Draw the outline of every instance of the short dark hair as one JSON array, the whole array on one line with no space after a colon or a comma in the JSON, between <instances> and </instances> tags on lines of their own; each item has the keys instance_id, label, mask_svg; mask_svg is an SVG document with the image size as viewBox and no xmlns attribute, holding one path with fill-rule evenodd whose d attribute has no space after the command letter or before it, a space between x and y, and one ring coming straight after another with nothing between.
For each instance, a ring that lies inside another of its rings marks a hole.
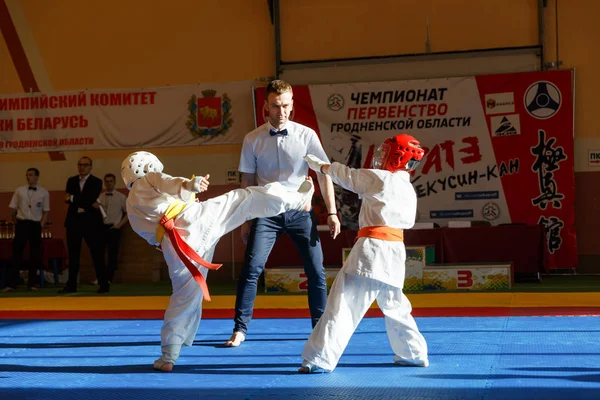
<instances>
[{"instance_id":1,"label":"short dark hair","mask_svg":"<svg viewBox=\"0 0 600 400\"><path fill-rule=\"evenodd\" d=\"M112 173L107 173L104 177L104 179L111 177L116 180L116 176Z\"/></svg>"},{"instance_id":2,"label":"short dark hair","mask_svg":"<svg viewBox=\"0 0 600 400\"><path fill-rule=\"evenodd\" d=\"M87 159L89 162L90 166L94 165L93 164L92 159L90 157L86 156L82 156L79 160L79 161L83 159Z\"/></svg>"},{"instance_id":3,"label":"short dark hair","mask_svg":"<svg viewBox=\"0 0 600 400\"><path fill-rule=\"evenodd\" d=\"M273 80L267 85L266 92L266 97L267 97L272 93L277 94L275 95L280 95L288 92L293 93L292 87L288 82L281 80Z\"/></svg>"},{"instance_id":4,"label":"short dark hair","mask_svg":"<svg viewBox=\"0 0 600 400\"><path fill-rule=\"evenodd\" d=\"M33 168L28 168L26 172L33 171L35 175L39 177L40 174L38 169L31 167Z\"/></svg>"}]
</instances>

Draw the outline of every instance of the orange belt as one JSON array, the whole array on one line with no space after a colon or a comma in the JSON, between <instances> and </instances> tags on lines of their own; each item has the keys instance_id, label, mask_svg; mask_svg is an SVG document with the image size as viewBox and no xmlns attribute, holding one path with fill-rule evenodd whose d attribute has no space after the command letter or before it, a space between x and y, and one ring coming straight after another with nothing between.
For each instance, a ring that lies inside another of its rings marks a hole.
<instances>
[{"instance_id":1,"label":"orange belt","mask_svg":"<svg viewBox=\"0 0 600 400\"><path fill-rule=\"evenodd\" d=\"M213 264L206 261L199 256L194 249L189 246L181 237L174 225L174 219L170 218L165 215L160 219L160 224L165 230L176 252L196 281L201 288L203 293L204 300L211 301L206 281L199 269L194 266L190 260L191 259L200 265L212 270L218 270L223 264Z\"/></svg>"},{"instance_id":2,"label":"orange belt","mask_svg":"<svg viewBox=\"0 0 600 400\"><path fill-rule=\"evenodd\" d=\"M403 241L404 237L403 230L398 229L385 226L372 226L368 227L364 227L359 230L357 235L357 239L361 237L366 237L384 240L389 241Z\"/></svg>"}]
</instances>

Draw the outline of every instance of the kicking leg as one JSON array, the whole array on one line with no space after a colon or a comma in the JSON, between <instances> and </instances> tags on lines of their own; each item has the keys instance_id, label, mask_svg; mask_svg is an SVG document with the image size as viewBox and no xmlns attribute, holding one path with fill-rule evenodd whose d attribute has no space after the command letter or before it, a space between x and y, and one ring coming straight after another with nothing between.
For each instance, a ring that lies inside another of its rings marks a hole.
<instances>
[{"instance_id":1,"label":"kicking leg","mask_svg":"<svg viewBox=\"0 0 600 400\"><path fill-rule=\"evenodd\" d=\"M314 190L313 182L307 180L300 186L299 191L289 191L277 182L268 184L263 187L255 186L233 190L223 195L208 200L202 203L203 213L210 213L216 217L211 226L211 237L218 238L242 225L246 221L257 218L273 217L289 210L302 210L310 203Z\"/></svg>"}]
</instances>

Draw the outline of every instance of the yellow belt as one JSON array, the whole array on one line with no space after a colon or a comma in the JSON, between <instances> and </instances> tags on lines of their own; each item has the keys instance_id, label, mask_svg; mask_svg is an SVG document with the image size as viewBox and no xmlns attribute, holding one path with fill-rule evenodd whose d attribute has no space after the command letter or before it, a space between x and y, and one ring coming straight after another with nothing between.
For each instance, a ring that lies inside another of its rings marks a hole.
<instances>
[{"instance_id":1,"label":"yellow belt","mask_svg":"<svg viewBox=\"0 0 600 400\"><path fill-rule=\"evenodd\" d=\"M181 200L177 199L169 205L164 215L168 219L173 219L183 211L187 205L187 203ZM159 246L165 233L164 227L160 223L156 229L156 236ZM195 193L192 193L189 202L195 202ZM192 181L195 177L195 175L192 175Z\"/></svg>"},{"instance_id":2,"label":"yellow belt","mask_svg":"<svg viewBox=\"0 0 600 400\"><path fill-rule=\"evenodd\" d=\"M170 204L166 211L164 215L169 219L173 219L183 211L188 204L181 200L177 200ZM159 246L162 241L162 239L166 231L163 226L159 224L156 229L156 236Z\"/></svg>"}]
</instances>

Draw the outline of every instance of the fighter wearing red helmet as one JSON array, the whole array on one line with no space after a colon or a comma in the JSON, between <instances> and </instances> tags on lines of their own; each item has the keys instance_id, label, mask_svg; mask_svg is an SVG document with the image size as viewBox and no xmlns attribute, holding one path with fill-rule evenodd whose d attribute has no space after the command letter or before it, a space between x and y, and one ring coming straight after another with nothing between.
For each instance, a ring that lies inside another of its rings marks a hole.
<instances>
[{"instance_id":1,"label":"fighter wearing red helmet","mask_svg":"<svg viewBox=\"0 0 600 400\"><path fill-rule=\"evenodd\" d=\"M373 157L372 166L375 169L384 169L393 172L403 169L412 171L416 169L424 156L424 151L421 147L419 141L407 134L400 134L386 139L378 148Z\"/></svg>"},{"instance_id":2,"label":"fighter wearing red helmet","mask_svg":"<svg viewBox=\"0 0 600 400\"><path fill-rule=\"evenodd\" d=\"M335 162L330 164L311 155L304 157L312 170L330 175L334 183L358 194L362 201L359 217L359 233L353 248L331 288L325 312L313 330L302 352L303 362L298 372L309 373L321 369L332 371L336 366L355 329L375 299L385 316L387 333L394 354L394 362L399 365L425 367L429 366L427 344L411 315L411 305L402 290L404 284L406 253L403 241L403 230L411 228L415 224L417 197L410 181L410 171L416 169L425 154L417 139L407 134L400 134L389 138L377 149L372 161L373 169L354 169Z\"/></svg>"}]
</instances>

